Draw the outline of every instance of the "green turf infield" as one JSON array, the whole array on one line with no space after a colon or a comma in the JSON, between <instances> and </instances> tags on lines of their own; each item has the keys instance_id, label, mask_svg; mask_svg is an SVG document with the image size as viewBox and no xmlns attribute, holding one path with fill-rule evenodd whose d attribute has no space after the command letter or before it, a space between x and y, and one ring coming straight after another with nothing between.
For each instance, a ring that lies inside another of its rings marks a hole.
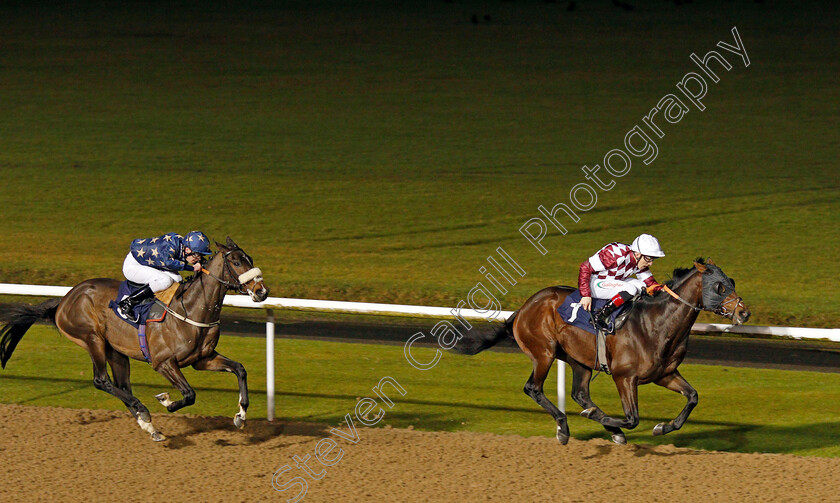
<instances>
[{"instance_id":1,"label":"green turf infield","mask_svg":"<svg viewBox=\"0 0 840 503\"><path fill-rule=\"evenodd\" d=\"M630 242L640 231L657 234L669 255L653 266L658 280L698 256L711 256L737 283L758 324L837 326L839 300L830 267L840 248L840 187L837 176L838 86L837 4L831 3L717 1L678 6L671 2L647 2L631 14L606 2L582 2L570 13L563 2L344 2L322 0L271 5L221 2L74 2L46 7L22 3L0 7L0 237L0 282L71 285L89 277L117 276L131 239L199 228L221 242L229 234L257 259L275 296L452 305L484 278L477 271L497 246L503 246L528 272L502 301L504 309L515 309L533 292L547 285L574 283L578 264L608 241ZM751 61L749 68L728 52L733 68L708 87L704 113L693 108L681 121L664 129L657 158L648 166L636 159L631 169L562 235L555 231L543 241L549 253L542 257L517 230L543 206L569 201L569 189L584 180L581 166L598 164L687 72L698 70L688 57L715 49L717 41L732 41L731 28L737 26Z\"/></svg>"},{"instance_id":2,"label":"green turf infield","mask_svg":"<svg viewBox=\"0 0 840 503\"><path fill-rule=\"evenodd\" d=\"M553 420L520 390L532 369L524 354L487 352L473 357L446 354L437 366L423 373L406 363L402 347L277 339L276 420L339 424L347 413L353 414L358 398L378 398L372 390L385 376L394 378L406 391L405 397L385 386L386 393L395 403L378 425L436 431L477 431L528 436L554 436ZM840 374L750 369L699 365L682 365L681 372L699 392L700 402L683 429L663 437L653 437L650 430L659 422L674 418L685 403L683 397L652 384L640 387L640 425L627 433L629 443L672 444L683 447L738 452L764 452L833 457L840 455ZM25 336L0 377L0 403L125 410L118 400L93 388L89 356L50 327L36 326ZM197 392L197 404L182 411L195 414L234 416L238 399L235 376L185 369L185 376ZM218 351L246 365L252 397L249 418L266 418L264 341L259 338L222 337ZM162 391L173 391L164 378L140 362L132 362L133 391L153 412L166 413L152 396ZM593 398L608 414L621 415L620 401L610 377L601 375L592 384ZM577 439L608 438L602 427L577 415L581 408L567 399L572 436ZM552 373L545 388L549 398L556 400L556 374ZM413 349L417 358L431 358L431 349Z\"/></svg>"}]
</instances>

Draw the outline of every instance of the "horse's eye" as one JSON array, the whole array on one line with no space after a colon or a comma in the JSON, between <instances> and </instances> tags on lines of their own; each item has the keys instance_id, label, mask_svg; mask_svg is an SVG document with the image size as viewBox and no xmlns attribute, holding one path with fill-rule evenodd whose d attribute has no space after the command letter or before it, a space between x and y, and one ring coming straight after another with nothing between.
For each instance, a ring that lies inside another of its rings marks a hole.
<instances>
[{"instance_id":1,"label":"horse's eye","mask_svg":"<svg viewBox=\"0 0 840 503\"><path fill-rule=\"evenodd\" d=\"M239 261L235 261L233 262L234 266L238 267L242 265L241 264Z\"/></svg>"},{"instance_id":2,"label":"horse's eye","mask_svg":"<svg viewBox=\"0 0 840 503\"><path fill-rule=\"evenodd\" d=\"M718 283L717 284L717 289L716 287L717 292L719 295L723 295L725 291L725 289L724 285L720 282Z\"/></svg>"}]
</instances>

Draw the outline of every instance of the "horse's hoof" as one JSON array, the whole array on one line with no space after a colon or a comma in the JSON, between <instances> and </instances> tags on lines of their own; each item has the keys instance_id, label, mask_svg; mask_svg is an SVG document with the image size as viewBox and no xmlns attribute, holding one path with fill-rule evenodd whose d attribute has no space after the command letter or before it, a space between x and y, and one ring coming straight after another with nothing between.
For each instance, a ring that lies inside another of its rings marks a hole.
<instances>
[{"instance_id":1,"label":"horse's hoof","mask_svg":"<svg viewBox=\"0 0 840 503\"><path fill-rule=\"evenodd\" d=\"M595 407L591 407L582 411L580 414L582 417L590 419L593 414L594 414L596 409Z\"/></svg>"},{"instance_id":2,"label":"horse's hoof","mask_svg":"<svg viewBox=\"0 0 840 503\"><path fill-rule=\"evenodd\" d=\"M171 400L168 392L163 392L156 395L155 396L156 399L163 405L167 407L174 402Z\"/></svg>"},{"instance_id":3,"label":"horse's hoof","mask_svg":"<svg viewBox=\"0 0 840 503\"><path fill-rule=\"evenodd\" d=\"M238 414L236 414L233 421L235 426L239 429L243 429L245 425L245 419L244 419Z\"/></svg>"},{"instance_id":4,"label":"horse's hoof","mask_svg":"<svg viewBox=\"0 0 840 503\"><path fill-rule=\"evenodd\" d=\"M166 440L165 436L159 432L155 432L151 434L152 441L159 442Z\"/></svg>"},{"instance_id":5,"label":"horse's hoof","mask_svg":"<svg viewBox=\"0 0 840 503\"><path fill-rule=\"evenodd\" d=\"M624 434L613 434L611 437L612 441L616 444L620 445L624 445L627 443L626 438Z\"/></svg>"},{"instance_id":6,"label":"horse's hoof","mask_svg":"<svg viewBox=\"0 0 840 503\"><path fill-rule=\"evenodd\" d=\"M665 434L665 423L659 423L653 428L653 432L652 432L654 436L660 436Z\"/></svg>"},{"instance_id":7,"label":"horse's hoof","mask_svg":"<svg viewBox=\"0 0 840 503\"><path fill-rule=\"evenodd\" d=\"M561 429L558 426L556 434L556 439L562 444L560 445L565 445L568 443L570 436L567 434L563 433Z\"/></svg>"}]
</instances>

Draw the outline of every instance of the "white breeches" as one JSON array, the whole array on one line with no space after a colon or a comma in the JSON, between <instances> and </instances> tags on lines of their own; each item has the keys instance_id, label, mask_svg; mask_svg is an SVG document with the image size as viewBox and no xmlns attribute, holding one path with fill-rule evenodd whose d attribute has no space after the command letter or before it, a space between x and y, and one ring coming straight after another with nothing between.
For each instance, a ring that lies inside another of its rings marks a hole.
<instances>
[{"instance_id":1,"label":"white breeches","mask_svg":"<svg viewBox=\"0 0 840 503\"><path fill-rule=\"evenodd\" d=\"M631 295L635 295L647 287L642 280L636 279L621 280L611 279L601 279L593 278L590 283L590 287L593 298L606 299L610 299L622 291L627 292Z\"/></svg>"},{"instance_id":2,"label":"white breeches","mask_svg":"<svg viewBox=\"0 0 840 503\"><path fill-rule=\"evenodd\" d=\"M123 266L123 272L126 278L134 283L148 284L153 292L158 292L169 288L173 283L181 281L181 276L176 273L157 269L138 263L130 252L126 256Z\"/></svg>"}]
</instances>

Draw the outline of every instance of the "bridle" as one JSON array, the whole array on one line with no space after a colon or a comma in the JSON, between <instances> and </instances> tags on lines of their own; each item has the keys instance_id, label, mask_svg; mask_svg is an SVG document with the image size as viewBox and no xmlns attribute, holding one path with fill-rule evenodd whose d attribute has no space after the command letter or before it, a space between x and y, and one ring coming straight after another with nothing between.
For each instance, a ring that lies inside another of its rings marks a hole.
<instances>
[{"instance_id":1,"label":"bridle","mask_svg":"<svg viewBox=\"0 0 840 503\"><path fill-rule=\"evenodd\" d=\"M234 290L243 295L250 295L251 291L245 286L251 282L258 282L262 280L262 272L259 268L253 267L247 271L237 276L228 261L228 256L236 251L241 251L241 248L235 248L223 253L223 259L224 269L231 278L237 278L235 283L216 276L211 273L203 267L201 271L213 279L227 287L227 290ZM245 254L252 266L254 262Z\"/></svg>"},{"instance_id":2,"label":"bridle","mask_svg":"<svg viewBox=\"0 0 840 503\"><path fill-rule=\"evenodd\" d=\"M746 307L743 303L742 297L739 296L734 298L721 302L719 306L715 309L710 311L723 317L729 318L734 320L734 318L736 311L739 306L743 309L746 309ZM730 311L729 307L734 301L735 307Z\"/></svg>"},{"instance_id":3,"label":"bridle","mask_svg":"<svg viewBox=\"0 0 840 503\"><path fill-rule=\"evenodd\" d=\"M238 293L250 295L251 291L245 285L250 282L257 282L262 281L262 271L258 268L254 267L245 272L237 276L228 262L228 256L235 251L241 251L251 264L253 266L253 261L242 249L237 247L227 251L223 255L224 271L231 277L235 277L237 281L236 283L231 282L216 276L211 273L202 266L201 271L216 281L225 286L227 290L236 290ZM198 322L188 318L188 312L183 298L183 294L194 282L188 285L181 293L180 298L182 308L185 314L181 315L168 306L157 300L154 301L159 303L166 311L176 318L191 325L201 328L210 328L220 325L220 319L209 323Z\"/></svg>"},{"instance_id":4,"label":"bridle","mask_svg":"<svg viewBox=\"0 0 840 503\"><path fill-rule=\"evenodd\" d=\"M738 296L737 297L719 302L717 306L707 307L705 302L706 292L704 288L703 295L703 299L701 299L701 306L693 305L682 298L667 286L663 285L663 289L672 297L682 303L691 308L696 312L705 311L710 312L734 321L736 311L739 306L743 309L747 309L743 302L742 297ZM734 302L734 308L731 307ZM705 280L705 276L701 279Z\"/></svg>"}]
</instances>

